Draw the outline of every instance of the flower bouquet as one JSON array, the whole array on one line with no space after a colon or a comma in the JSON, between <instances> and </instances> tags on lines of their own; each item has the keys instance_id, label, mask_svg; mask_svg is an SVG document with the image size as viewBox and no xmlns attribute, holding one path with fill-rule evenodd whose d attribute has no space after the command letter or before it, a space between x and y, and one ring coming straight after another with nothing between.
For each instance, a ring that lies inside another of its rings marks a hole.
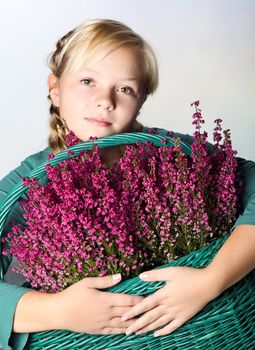
<instances>
[{"instance_id":1,"label":"flower bouquet","mask_svg":"<svg viewBox=\"0 0 255 350\"><path fill-rule=\"evenodd\" d=\"M13 192L14 201L28 187L28 199L22 199L22 208L25 212L26 226L15 225L5 240L9 241L11 252L21 262L18 271L22 273L33 287L53 292L58 291L87 276L101 276L111 273L121 272L126 280L109 290L119 292L147 295L163 286L164 282L150 283L141 282L136 276L144 270L156 267L179 265L202 267L208 264L224 241L226 233L230 231L238 212L238 199L239 183L236 171L235 153L232 149L228 130L221 144L221 121L217 119L214 134L215 144L209 153L206 146L207 134L201 132L202 117L196 101L196 111L193 116L196 129L191 149L179 140L160 136L153 129L152 134L137 133L118 135L79 144L73 134L69 135L69 144L75 144L68 149L49 159L48 163L32 172ZM234 313L243 311L236 307L236 288L246 293L242 301L249 303L247 287L253 277L249 277L245 281L226 292L173 334L156 340L151 334L136 336L115 335L107 336L97 336L64 331L39 332L31 335L28 344L29 349L45 348L50 349L142 349L158 347L162 349L175 349L183 344L183 349L193 349L195 344L208 347L210 331L212 349L222 349L226 331L220 321L221 317L232 322ZM110 167L105 166L100 158L100 147L131 143L126 148L119 162ZM41 185L38 180L46 171L49 181L45 186ZM242 329L242 339L250 340L249 329ZM222 311L227 299L231 306ZM12 199L7 199L5 203L9 206ZM221 328L215 333L215 325ZM207 332L204 328L207 321Z\"/></svg>"}]
</instances>

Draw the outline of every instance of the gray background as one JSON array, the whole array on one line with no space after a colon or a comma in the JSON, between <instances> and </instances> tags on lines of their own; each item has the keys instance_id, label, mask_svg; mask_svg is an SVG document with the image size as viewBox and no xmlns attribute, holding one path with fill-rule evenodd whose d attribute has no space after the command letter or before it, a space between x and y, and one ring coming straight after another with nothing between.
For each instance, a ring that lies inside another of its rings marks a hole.
<instances>
[{"instance_id":1,"label":"gray background","mask_svg":"<svg viewBox=\"0 0 255 350\"><path fill-rule=\"evenodd\" d=\"M156 94L147 101L140 116L142 122L150 126L158 126L177 131L191 133L193 129L191 124L193 109L189 104L193 101L199 99L206 119L205 129L211 134L214 118L223 117L224 126L231 129L233 142L240 156L255 160L254 134L255 126L254 106L255 84L255 1L249 0L138 0L89 0L45 0L41 1L27 0L0 0L0 20L1 38L0 42L1 82L0 95L1 111L0 115L1 127L0 147L1 153L0 178L17 165L25 157L47 146L48 124L47 77L49 72L47 65L47 56L53 49L57 39L71 29L87 19L96 18L113 18L124 22L146 38L153 47L158 57L160 72L160 85Z\"/></svg>"}]
</instances>

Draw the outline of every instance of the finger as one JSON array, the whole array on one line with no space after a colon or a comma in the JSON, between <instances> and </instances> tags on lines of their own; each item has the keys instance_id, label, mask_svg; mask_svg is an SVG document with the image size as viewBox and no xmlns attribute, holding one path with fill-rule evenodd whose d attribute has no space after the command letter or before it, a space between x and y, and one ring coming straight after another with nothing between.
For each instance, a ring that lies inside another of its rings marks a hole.
<instances>
[{"instance_id":1,"label":"finger","mask_svg":"<svg viewBox=\"0 0 255 350\"><path fill-rule=\"evenodd\" d=\"M134 306L113 306L111 310L112 317L121 317L126 313L131 310L131 308Z\"/></svg>"},{"instance_id":2,"label":"finger","mask_svg":"<svg viewBox=\"0 0 255 350\"><path fill-rule=\"evenodd\" d=\"M152 296L149 296L145 298L142 301L136 305L129 311L122 316L122 319L125 320L132 318L141 314L147 311L152 309L158 305L158 303L157 299Z\"/></svg>"},{"instance_id":3,"label":"finger","mask_svg":"<svg viewBox=\"0 0 255 350\"><path fill-rule=\"evenodd\" d=\"M144 300L144 297L140 296L132 295L121 293L115 293L103 292L105 297L109 298L110 304L110 306L115 307L132 307L136 305Z\"/></svg>"},{"instance_id":4,"label":"finger","mask_svg":"<svg viewBox=\"0 0 255 350\"><path fill-rule=\"evenodd\" d=\"M121 274L114 274L116 275L111 275L100 277L90 277L86 278L83 280L86 285L90 288L103 289L108 288L115 285L121 281Z\"/></svg>"},{"instance_id":5,"label":"finger","mask_svg":"<svg viewBox=\"0 0 255 350\"><path fill-rule=\"evenodd\" d=\"M135 332L136 336L137 335L151 331L163 326L164 326L170 322L171 320L171 316L169 315L164 315L160 317L160 318L148 325L138 331Z\"/></svg>"},{"instance_id":6,"label":"finger","mask_svg":"<svg viewBox=\"0 0 255 350\"><path fill-rule=\"evenodd\" d=\"M193 268L185 266L171 266L169 267L157 269L152 270L141 273L139 276L143 281L170 281L174 280L180 276L180 273L183 277L184 276L192 270L198 270Z\"/></svg>"},{"instance_id":7,"label":"finger","mask_svg":"<svg viewBox=\"0 0 255 350\"><path fill-rule=\"evenodd\" d=\"M167 335L173 332L181 326L184 322L182 322L178 319L175 319L172 321L167 325L161 329L154 332L154 336L160 336Z\"/></svg>"},{"instance_id":8,"label":"finger","mask_svg":"<svg viewBox=\"0 0 255 350\"><path fill-rule=\"evenodd\" d=\"M103 329L101 333L100 331L100 334L106 334L104 335L115 334L121 334L125 333L125 328L115 328L107 327Z\"/></svg>"},{"instance_id":9,"label":"finger","mask_svg":"<svg viewBox=\"0 0 255 350\"><path fill-rule=\"evenodd\" d=\"M127 329L126 334L129 335L132 333L135 333L140 330L154 322L164 315L164 309L161 307L157 307L145 313L144 315L139 318Z\"/></svg>"},{"instance_id":10,"label":"finger","mask_svg":"<svg viewBox=\"0 0 255 350\"><path fill-rule=\"evenodd\" d=\"M136 318L125 321L122 321L121 317L115 317L111 319L109 325L113 328L125 328L125 332L129 326L137 320Z\"/></svg>"},{"instance_id":11,"label":"finger","mask_svg":"<svg viewBox=\"0 0 255 350\"><path fill-rule=\"evenodd\" d=\"M102 331L102 333L100 331L100 334L121 334L125 333L125 332L127 328L134 320L134 319L126 321L121 321L123 320L119 317L115 317L117 318L112 319L108 326L103 328Z\"/></svg>"},{"instance_id":12,"label":"finger","mask_svg":"<svg viewBox=\"0 0 255 350\"><path fill-rule=\"evenodd\" d=\"M171 275L175 273L175 267L167 267L169 268L164 268L147 271L140 274L139 277L144 281L169 281L171 277Z\"/></svg>"}]
</instances>

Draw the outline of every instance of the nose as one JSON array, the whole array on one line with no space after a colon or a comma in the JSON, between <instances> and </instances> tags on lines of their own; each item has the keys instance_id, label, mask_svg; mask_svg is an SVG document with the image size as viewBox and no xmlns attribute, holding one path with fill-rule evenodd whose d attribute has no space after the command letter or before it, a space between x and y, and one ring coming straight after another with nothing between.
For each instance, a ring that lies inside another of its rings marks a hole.
<instances>
[{"instance_id":1,"label":"nose","mask_svg":"<svg viewBox=\"0 0 255 350\"><path fill-rule=\"evenodd\" d=\"M111 111L115 108L115 104L114 97L112 92L107 90L108 91L104 90L105 91L101 91L99 95L97 97L96 102L96 106L101 109Z\"/></svg>"}]
</instances>

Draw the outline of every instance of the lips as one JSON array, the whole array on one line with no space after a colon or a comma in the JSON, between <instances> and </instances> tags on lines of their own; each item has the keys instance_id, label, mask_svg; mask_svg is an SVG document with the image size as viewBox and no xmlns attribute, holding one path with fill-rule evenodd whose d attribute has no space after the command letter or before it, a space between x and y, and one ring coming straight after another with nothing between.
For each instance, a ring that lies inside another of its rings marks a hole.
<instances>
[{"instance_id":1,"label":"lips","mask_svg":"<svg viewBox=\"0 0 255 350\"><path fill-rule=\"evenodd\" d=\"M93 124L97 124L98 125L107 127L108 126L112 125L112 123L108 122L106 119L98 117L91 117L89 118L85 118L87 121Z\"/></svg>"}]
</instances>

